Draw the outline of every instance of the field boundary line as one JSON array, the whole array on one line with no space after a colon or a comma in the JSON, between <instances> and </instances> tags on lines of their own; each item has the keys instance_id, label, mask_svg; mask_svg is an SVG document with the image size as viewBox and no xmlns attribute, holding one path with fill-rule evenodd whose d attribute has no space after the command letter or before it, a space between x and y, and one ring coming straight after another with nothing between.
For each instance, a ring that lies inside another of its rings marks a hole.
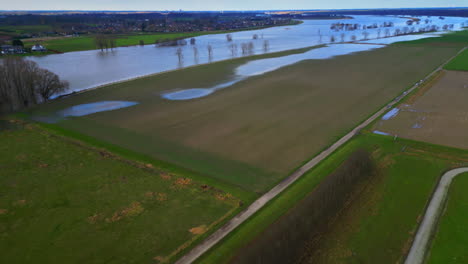
<instances>
[{"instance_id":1,"label":"field boundary line","mask_svg":"<svg viewBox=\"0 0 468 264\"><path fill-rule=\"evenodd\" d=\"M423 264L428 252L429 244L438 224L441 215L450 190L450 186L454 178L463 173L468 172L468 167L464 167L451 170L445 173L440 180L435 192L433 194L430 202L427 208L422 222L418 229L416 236L413 242L409 253L405 261L405 264Z\"/></svg>"},{"instance_id":2,"label":"field boundary line","mask_svg":"<svg viewBox=\"0 0 468 264\"><path fill-rule=\"evenodd\" d=\"M423 83L426 81L442 69L447 64L468 48L465 47L452 57L433 71L422 80L408 89L362 123L349 132L328 148L309 161L269 191L260 197L249 206L248 208L241 212L219 229L178 260L175 264L185 264L192 263L214 246L225 237L249 218L265 206L269 202L275 198L286 189L298 180L298 179L320 163L351 139L363 129L369 125L386 112L405 98L405 97L416 89L420 87L419 83Z\"/></svg>"}]
</instances>

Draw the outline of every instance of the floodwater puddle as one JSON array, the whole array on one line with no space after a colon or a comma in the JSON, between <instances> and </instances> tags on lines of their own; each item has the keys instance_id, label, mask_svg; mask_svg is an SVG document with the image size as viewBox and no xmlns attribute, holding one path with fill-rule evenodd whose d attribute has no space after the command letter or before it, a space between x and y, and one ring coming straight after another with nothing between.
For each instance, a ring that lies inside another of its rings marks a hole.
<instances>
[{"instance_id":1,"label":"floodwater puddle","mask_svg":"<svg viewBox=\"0 0 468 264\"><path fill-rule=\"evenodd\" d=\"M382 135L391 136L391 134L384 132L376 130L372 132L375 134Z\"/></svg>"},{"instance_id":2,"label":"floodwater puddle","mask_svg":"<svg viewBox=\"0 0 468 264\"><path fill-rule=\"evenodd\" d=\"M171 100L175 100L177 101L194 99L204 97L209 95L220 89L222 89L233 85L245 79L246 78L240 78L238 77L231 81L217 85L211 88L198 88L178 90L176 91L163 93L161 96L166 99Z\"/></svg>"},{"instance_id":3,"label":"floodwater puddle","mask_svg":"<svg viewBox=\"0 0 468 264\"><path fill-rule=\"evenodd\" d=\"M255 60L246 63L235 69L235 77L229 81L210 88L193 88L166 92L160 95L162 97L169 100L187 100L199 98L207 96L215 92L215 91L229 87L247 78L260 75L277 70L284 67L292 65L305 60L320 60L329 59L337 56L376 49L383 47L379 45L341 44L334 44L325 47L313 49L301 54L296 54L279 57Z\"/></svg>"},{"instance_id":4,"label":"floodwater puddle","mask_svg":"<svg viewBox=\"0 0 468 264\"><path fill-rule=\"evenodd\" d=\"M422 128L423 127L422 124L418 123L416 123L411 127L414 129Z\"/></svg>"},{"instance_id":5,"label":"floodwater puddle","mask_svg":"<svg viewBox=\"0 0 468 264\"><path fill-rule=\"evenodd\" d=\"M128 107L133 106L138 104L138 102L124 101L101 101L97 102L84 104L73 106L57 112L53 114L44 116L33 116L32 119L42 122L49 123L55 123L63 120L68 117L77 117L84 116L100 112L109 111L115 110Z\"/></svg>"},{"instance_id":6,"label":"floodwater puddle","mask_svg":"<svg viewBox=\"0 0 468 264\"><path fill-rule=\"evenodd\" d=\"M388 120L394 118L399 113L400 109L396 108L394 108L391 110L382 117L382 120Z\"/></svg>"}]
</instances>

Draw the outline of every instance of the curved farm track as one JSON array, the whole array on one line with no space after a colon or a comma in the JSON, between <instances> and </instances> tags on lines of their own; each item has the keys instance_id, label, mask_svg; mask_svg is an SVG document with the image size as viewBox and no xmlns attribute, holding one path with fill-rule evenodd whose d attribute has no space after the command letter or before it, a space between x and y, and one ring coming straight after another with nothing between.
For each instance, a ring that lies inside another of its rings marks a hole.
<instances>
[{"instance_id":1,"label":"curved farm track","mask_svg":"<svg viewBox=\"0 0 468 264\"><path fill-rule=\"evenodd\" d=\"M447 198L450 185L455 177L463 173L468 172L468 168L459 168L447 172L443 175L435 191L427 208L422 222L418 230L409 253L404 264L420 264L424 263L425 258L433 232L435 230L444 207L445 202Z\"/></svg>"}]
</instances>

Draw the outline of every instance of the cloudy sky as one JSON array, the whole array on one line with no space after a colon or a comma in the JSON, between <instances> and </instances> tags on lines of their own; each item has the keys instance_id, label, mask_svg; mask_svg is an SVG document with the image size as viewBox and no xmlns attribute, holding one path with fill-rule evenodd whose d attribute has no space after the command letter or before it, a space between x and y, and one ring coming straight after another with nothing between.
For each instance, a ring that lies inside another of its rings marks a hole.
<instances>
[{"instance_id":1,"label":"cloudy sky","mask_svg":"<svg viewBox=\"0 0 468 264\"><path fill-rule=\"evenodd\" d=\"M468 7L468 0L39 0L27 0L11 1L4 0L0 6L0 10L177 10L181 9L186 10L256 10L279 9L338 9L361 8L387 8L410 7Z\"/></svg>"}]
</instances>

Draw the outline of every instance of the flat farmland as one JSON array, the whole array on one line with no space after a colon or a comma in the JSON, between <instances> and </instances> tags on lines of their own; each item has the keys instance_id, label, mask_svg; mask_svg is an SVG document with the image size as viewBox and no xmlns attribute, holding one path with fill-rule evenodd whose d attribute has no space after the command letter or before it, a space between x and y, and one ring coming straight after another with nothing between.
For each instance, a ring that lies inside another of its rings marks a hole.
<instances>
[{"instance_id":1,"label":"flat farmland","mask_svg":"<svg viewBox=\"0 0 468 264\"><path fill-rule=\"evenodd\" d=\"M468 133L466 133L468 126L468 106L466 102L468 101L468 72L454 71L445 71L440 73L438 78L421 89L421 91L410 98L406 103L399 106L399 112L393 117L376 123L375 129L384 132L402 137L443 145L467 149L468 147Z\"/></svg>"},{"instance_id":2,"label":"flat farmland","mask_svg":"<svg viewBox=\"0 0 468 264\"><path fill-rule=\"evenodd\" d=\"M239 200L228 193L197 182L187 177L192 175L175 173L150 164L127 160L103 149L99 149L81 141L68 138L44 128L17 120L0 120L0 196L0 263L166 263L173 260L234 214L238 207Z\"/></svg>"},{"instance_id":3,"label":"flat farmland","mask_svg":"<svg viewBox=\"0 0 468 264\"><path fill-rule=\"evenodd\" d=\"M60 100L36 109L33 114L51 113L75 105L100 101L115 100L134 101L140 103L132 107L61 121L58 126L77 131L107 142L188 168L219 180L257 192L264 192L309 158L313 156L406 89L435 69L461 49L460 45L441 47L430 45L412 45L398 44L371 51L337 57L329 60L309 60L262 75L250 78L204 98L187 101L170 101L162 99L159 95L164 91L186 88L207 88L225 81L234 74L233 69L248 60L244 58L190 68L113 85Z\"/></svg>"}]
</instances>

